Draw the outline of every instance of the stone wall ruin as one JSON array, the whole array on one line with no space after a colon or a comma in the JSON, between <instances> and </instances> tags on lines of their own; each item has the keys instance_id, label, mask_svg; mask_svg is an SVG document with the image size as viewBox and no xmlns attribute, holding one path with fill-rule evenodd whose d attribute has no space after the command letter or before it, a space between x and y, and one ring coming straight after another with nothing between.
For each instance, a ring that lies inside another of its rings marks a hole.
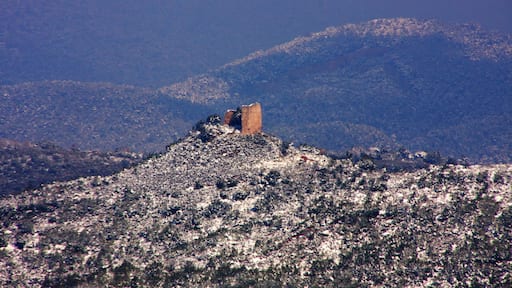
<instances>
[{"instance_id":1,"label":"stone wall ruin","mask_svg":"<svg viewBox=\"0 0 512 288\"><path fill-rule=\"evenodd\" d=\"M242 135L253 135L262 132L262 111L260 103L254 103L249 105L244 105L236 110L227 110L224 117L224 124L228 125L240 130Z\"/></svg>"}]
</instances>

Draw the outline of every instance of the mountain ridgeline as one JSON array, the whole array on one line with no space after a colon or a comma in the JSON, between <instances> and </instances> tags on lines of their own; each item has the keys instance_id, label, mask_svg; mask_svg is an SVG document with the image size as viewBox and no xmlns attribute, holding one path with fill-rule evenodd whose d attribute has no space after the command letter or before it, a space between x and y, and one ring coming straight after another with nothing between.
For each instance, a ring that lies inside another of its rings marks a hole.
<instances>
[{"instance_id":1,"label":"mountain ridgeline","mask_svg":"<svg viewBox=\"0 0 512 288\"><path fill-rule=\"evenodd\" d=\"M512 117L512 37L483 32L475 25L447 26L434 21L420 21L412 19L383 19L357 25L334 27L307 37L302 37L265 51L260 51L205 75L161 89L171 96L203 103L223 103L261 101L265 106L265 124L267 130L297 142L312 143L331 150L342 150L355 146L406 147L412 149L427 149L458 157L466 156L478 161L487 162L512 160Z\"/></svg>"},{"instance_id":2,"label":"mountain ridgeline","mask_svg":"<svg viewBox=\"0 0 512 288\"><path fill-rule=\"evenodd\" d=\"M512 41L510 36L484 31L476 25L446 25L439 22L397 18L376 20L330 28L248 56L201 75L156 90L111 84L62 81L33 82L0 87L3 100L0 104L0 137L22 141L53 141L65 147L76 145L83 149L113 149L127 147L133 150L148 152L161 151L165 145L187 132L197 119L244 103L261 102L264 110L264 129L289 141L312 144L334 152L342 152L355 147L376 147L389 150L400 149L438 151L444 155L459 158L463 157L478 163L502 163L512 161Z\"/></svg>"},{"instance_id":3,"label":"mountain ridgeline","mask_svg":"<svg viewBox=\"0 0 512 288\"><path fill-rule=\"evenodd\" d=\"M323 155L319 149L309 146L296 147L268 134L243 135L233 128L203 122L185 138L167 147L167 152L114 175L103 177L96 176L52 184L14 196L0 198L0 286L5 287L380 287L484 286L510 287L512 280L509 269L512 264L512 217L512 165L465 166L451 165L434 165L408 172L391 172L378 168L371 159L337 159Z\"/></svg>"}]
</instances>

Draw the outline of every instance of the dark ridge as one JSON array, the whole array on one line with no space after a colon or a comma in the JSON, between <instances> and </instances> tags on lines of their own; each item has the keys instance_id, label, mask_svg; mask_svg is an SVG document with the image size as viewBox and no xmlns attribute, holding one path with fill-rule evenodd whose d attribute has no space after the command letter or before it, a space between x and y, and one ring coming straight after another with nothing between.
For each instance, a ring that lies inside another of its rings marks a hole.
<instances>
[{"instance_id":1,"label":"dark ridge","mask_svg":"<svg viewBox=\"0 0 512 288\"><path fill-rule=\"evenodd\" d=\"M81 177L92 176L104 176L111 175L139 163L142 159L142 155L136 153L125 151L109 152L87 151L82 151L78 149L66 149L49 142L34 144L26 142L23 143L4 139L0 139L0 196L16 194L26 190L31 190L39 188L43 185L58 181L67 181Z\"/></svg>"}]
</instances>

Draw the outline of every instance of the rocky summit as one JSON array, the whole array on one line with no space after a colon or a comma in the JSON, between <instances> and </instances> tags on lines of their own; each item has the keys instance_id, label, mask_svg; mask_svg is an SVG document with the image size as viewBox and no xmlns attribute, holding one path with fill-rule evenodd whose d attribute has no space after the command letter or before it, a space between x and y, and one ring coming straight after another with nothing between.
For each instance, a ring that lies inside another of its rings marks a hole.
<instances>
[{"instance_id":1,"label":"rocky summit","mask_svg":"<svg viewBox=\"0 0 512 288\"><path fill-rule=\"evenodd\" d=\"M238 130L210 122L200 124L186 137L168 146L166 152L112 176L83 178L46 185L40 189L0 199L0 286L5 287L357 287L510 287L512 283L512 165L473 166L445 165L391 172L375 165L372 158L332 158L309 146L298 147L267 134L241 135Z\"/></svg>"}]
</instances>

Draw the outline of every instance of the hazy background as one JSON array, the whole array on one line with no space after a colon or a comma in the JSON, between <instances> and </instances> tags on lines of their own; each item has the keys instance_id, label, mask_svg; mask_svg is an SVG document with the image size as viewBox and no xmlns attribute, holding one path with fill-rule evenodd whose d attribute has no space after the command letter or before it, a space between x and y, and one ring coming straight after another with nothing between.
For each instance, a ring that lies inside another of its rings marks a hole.
<instances>
[{"instance_id":1,"label":"hazy background","mask_svg":"<svg viewBox=\"0 0 512 288\"><path fill-rule=\"evenodd\" d=\"M322 30L328 26L362 22L373 18L394 17L436 18L447 22L467 22L480 23L485 29L512 32L512 0L440 0L426 1L404 0L381 1L369 0L265 0L251 1L229 0L184 0L162 1L111 0L67 1L2 0L0 4L0 85L47 79L67 79L85 81L105 81L114 83L156 87L183 80L189 76L206 71L257 50L271 47L299 36Z\"/></svg>"}]
</instances>

